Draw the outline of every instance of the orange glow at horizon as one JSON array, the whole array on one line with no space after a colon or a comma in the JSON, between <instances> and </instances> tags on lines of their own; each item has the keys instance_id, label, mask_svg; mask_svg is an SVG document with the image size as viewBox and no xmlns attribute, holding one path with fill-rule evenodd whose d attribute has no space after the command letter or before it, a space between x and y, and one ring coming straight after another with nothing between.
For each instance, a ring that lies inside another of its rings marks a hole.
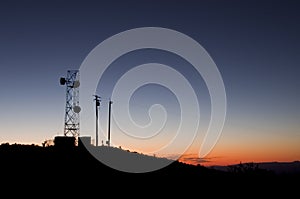
<instances>
[{"instance_id":1,"label":"orange glow at horizon","mask_svg":"<svg viewBox=\"0 0 300 199\"><path fill-rule=\"evenodd\" d=\"M300 144L299 146L300 135L293 131L294 137L286 136L283 130L281 133L277 130L269 130L268 133L259 133L256 131L251 132L251 129L243 130L238 130L239 134L233 132L233 128L227 129L225 127L225 130L216 144L209 154L201 160L198 155L202 139L198 139L179 160L183 162L196 165L199 164L205 166L221 165L224 166L234 164L249 162L290 162L300 160Z\"/></svg>"},{"instance_id":2,"label":"orange glow at horizon","mask_svg":"<svg viewBox=\"0 0 300 199\"><path fill-rule=\"evenodd\" d=\"M224 140L220 140L220 141L206 157L201 159L198 156L198 152L195 148L191 148L178 160L183 162L196 165L199 164L205 166L221 165L224 166L234 164L249 162L290 162L300 160L300 147L298 139L286 138L282 137L279 139L270 139L267 143L267 141L248 140L248 142L233 142L235 141L228 142Z\"/></svg>"}]
</instances>

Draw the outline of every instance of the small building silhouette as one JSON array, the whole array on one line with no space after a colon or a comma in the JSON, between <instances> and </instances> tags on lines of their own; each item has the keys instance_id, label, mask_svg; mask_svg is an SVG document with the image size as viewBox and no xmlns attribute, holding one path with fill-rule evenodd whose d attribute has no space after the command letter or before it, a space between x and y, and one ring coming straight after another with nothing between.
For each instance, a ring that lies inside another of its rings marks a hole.
<instances>
[{"instance_id":1,"label":"small building silhouette","mask_svg":"<svg viewBox=\"0 0 300 199\"><path fill-rule=\"evenodd\" d=\"M64 148L71 148L75 147L76 143L76 141L75 137L67 136L56 136L54 139L54 145L55 147Z\"/></svg>"}]
</instances>

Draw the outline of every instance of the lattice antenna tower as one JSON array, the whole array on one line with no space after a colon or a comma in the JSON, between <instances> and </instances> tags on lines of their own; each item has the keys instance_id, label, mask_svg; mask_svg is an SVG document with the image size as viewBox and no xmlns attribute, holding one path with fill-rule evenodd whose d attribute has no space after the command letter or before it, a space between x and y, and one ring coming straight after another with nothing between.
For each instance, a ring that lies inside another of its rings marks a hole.
<instances>
[{"instance_id":1,"label":"lattice antenna tower","mask_svg":"<svg viewBox=\"0 0 300 199\"><path fill-rule=\"evenodd\" d=\"M64 136L72 136L76 138L76 140L77 140L80 133L80 119L79 114L81 110L80 106L79 105L79 88L80 84L79 77L79 70L68 70L67 73L67 77L61 77L60 80L60 84L62 85L66 85L66 102L65 111L64 132Z\"/></svg>"}]
</instances>

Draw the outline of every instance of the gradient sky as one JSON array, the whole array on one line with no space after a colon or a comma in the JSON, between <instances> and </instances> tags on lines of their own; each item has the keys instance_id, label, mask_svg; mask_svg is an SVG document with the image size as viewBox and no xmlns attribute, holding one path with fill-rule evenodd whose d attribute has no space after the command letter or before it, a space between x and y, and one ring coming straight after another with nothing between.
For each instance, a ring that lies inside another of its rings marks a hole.
<instances>
[{"instance_id":1,"label":"gradient sky","mask_svg":"<svg viewBox=\"0 0 300 199\"><path fill-rule=\"evenodd\" d=\"M65 99L65 88L59 85L59 78L66 75L67 69L78 69L89 52L102 41L115 34L133 28L153 26L174 29L191 37L200 43L214 60L223 78L227 96L227 115L225 125L221 136L213 150L204 160L199 160L196 155L203 138L199 135L183 159L187 161L208 164L224 164L251 161L289 161L300 160L300 79L300 25L300 2L287 0L277 1L234 1L230 0L184 1L165 0L161 1L111 1L28 1L1 1L0 10L0 142L41 144L45 139L50 139L63 134ZM209 98L201 76L194 76L193 69L188 69L188 63L173 54L156 50L142 50L125 55L116 60L107 72L109 78L100 81L98 94L108 100L113 84L123 72L133 66L150 62L155 62L171 65L183 74L198 90L197 95L199 99L204 123L209 117ZM168 120L167 131L172 132L178 121L177 99L166 89L152 84L141 88L132 98L132 116L141 124L146 124L149 119L145 113L151 104L160 103L165 106L169 116ZM112 136L116 143L132 150L148 151L140 146L133 146ZM81 134L94 136L93 122L88 132L81 132ZM106 115L105 107L100 114ZM112 130L117 130L113 125Z\"/></svg>"}]
</instances>

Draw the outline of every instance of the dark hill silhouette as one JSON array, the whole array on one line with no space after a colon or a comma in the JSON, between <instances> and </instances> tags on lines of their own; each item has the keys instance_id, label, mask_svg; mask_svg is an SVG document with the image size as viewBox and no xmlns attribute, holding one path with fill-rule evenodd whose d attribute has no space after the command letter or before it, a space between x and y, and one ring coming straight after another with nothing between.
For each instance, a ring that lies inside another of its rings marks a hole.
<instances>
[{"instance_id":1,"label":"dark hill silhouette","mask_svg":"<svg viewBox=\"0 0 300 199\"><path fill-rule=\"evenodd\" d=\"M99 177L112 174L122 176L134 175L134 174L120 171L111 168L102 163L93 156L84 147L77 147L65 148L52 146L44 147L33 145L10 144L7 143L0 145L0 160L2 169L6 169L11 170L22 175L23 170L32 171L35 173L40 173L71 172L79 171L83 174L89 174L98 175ZM91 146L93 150L104 156L113 157L117 157L122 162L126 164L126 162L141 162L145 164L149 164L153 162L165 162L169 164L167 167L156 171L135 174L143 176L167 175L172 176L187 176L191 175L196 176L200 176L221 175L226 172L214 170L216 169L210 169L203 166L195 166L167 159L150 156L113 147L101 146L97 147Z\"/></svg>"},{"instance_id":2,"label":"dark hill silhouette","mask_svg":"<svg viewBox=\"0 0 300 199\"><path fill-rule=\"evenodd\" d=\"M135 152L131 152L120 148L101 146L97 147L91 146L91 150L103 157L110 157L112 160L117 159L117 163L121 162L126 166L127 163L129 167L132 163L146 165L153 163L165 163L167 166L161 169L154 171L143 173L134 174L117 170L110 167L104 164L97 159L88 151L83 147L68 147L66 148L53 146L43 147L35 145L10 144L5 143L0 145L0 155L1 167L16 173L22 174L30 172L41 175L45 173L50 173L55 174L62 173L66 174L74 172L88 175L92 175L101 177L109 175L128 176L162 176L185 177L191 177L211 178L215 177L222 178L237 176L242 176L245 172L234 167L230 170L224 171L199 165L196 166L180 162L158 157L150 156ZM249 167L247 173L251 176L271 176L276 174L264 169L255 168L255 169Z\"/></svg>"},{"instance_id":3,"label":"dark hill silhouette","mask_svg":"<svg viewBox=\"0 0 300 199\"><path fill-rule=\"evenodd\" d=\"M244 191L247 195L265 192L269 195L275 190L285 191L282 186L286 186L291 181L287 178L284 178L264 169L259 169L251 166L246 169L234 169L231 171L221 171L217 169L197 165L197 166L175 161L163 168L155 171L143 173L132 173L122 172L111 168L98 161L84 147L75 147L67 148L51 146L44 147L33 145L9 144L0 144L0 156L2 192L6 190L3 185L7 186L7 188L26 187L26 190L32 190L32 193L41 188L45 193L49 192L55 196L56 192L63 192L63 194L73 194L79 192L103 191L108 190L112 187L118 192L123 188L122 195L126 192L128 197L132 194L137 194L137 190L144 190L144 195L150 193L154 196L161 193L175 194L179 191L186 192L185 197L191 197L195 194L193 190L202 190L210 189L229 188L235 190ZM171 160L144 155L136 152L132 152L117 148L104 146L98 147L91 146L96 150L104 155L121 157L123 162L137 160L149 163L153 161L171 161ZM284 194L292 194L294 189L290 188L291 190ZM247 170L247 175L243 172Z\"/></svg>"},{"instance_id":4,"label":"dark hill silhouette","mask_svg":"<svg viewBox=\"0 0 300 199\"><path fill-rule=\"evenodd\" d=\"M132 162L141 162L146 165L155 162L171 162L168 166L155 171L143 173L129 173L116 170L109 167L99 161L93 156L83 147L78 147L64 148L53 146L43 147L35 145L10 144L6 143L0 145L0 158L2 171L7 171L12 176L18 176L29 177L36 176L41 179L44 176L52 176L52 178L60 178L64 175L63 179L72 178L85 178L87 181L92 175L94 179L104 179L113 177L148 178L162 178L166 179L177 178L191 178L204 180L205 179L222 179L229 180L247 177L263 178L268 179L278 177L276 173L268 170L252 166L245 167L231 166L231 170L222 171L218 169L206 167L199 165L195 166L177 161L172 161L168 159L155 157L133 152L127 151L119 148L103 146L98 147L90 146L95 150L105 156L114 157L118 157L121 163Z\"/></svg>"}]
</instances>

